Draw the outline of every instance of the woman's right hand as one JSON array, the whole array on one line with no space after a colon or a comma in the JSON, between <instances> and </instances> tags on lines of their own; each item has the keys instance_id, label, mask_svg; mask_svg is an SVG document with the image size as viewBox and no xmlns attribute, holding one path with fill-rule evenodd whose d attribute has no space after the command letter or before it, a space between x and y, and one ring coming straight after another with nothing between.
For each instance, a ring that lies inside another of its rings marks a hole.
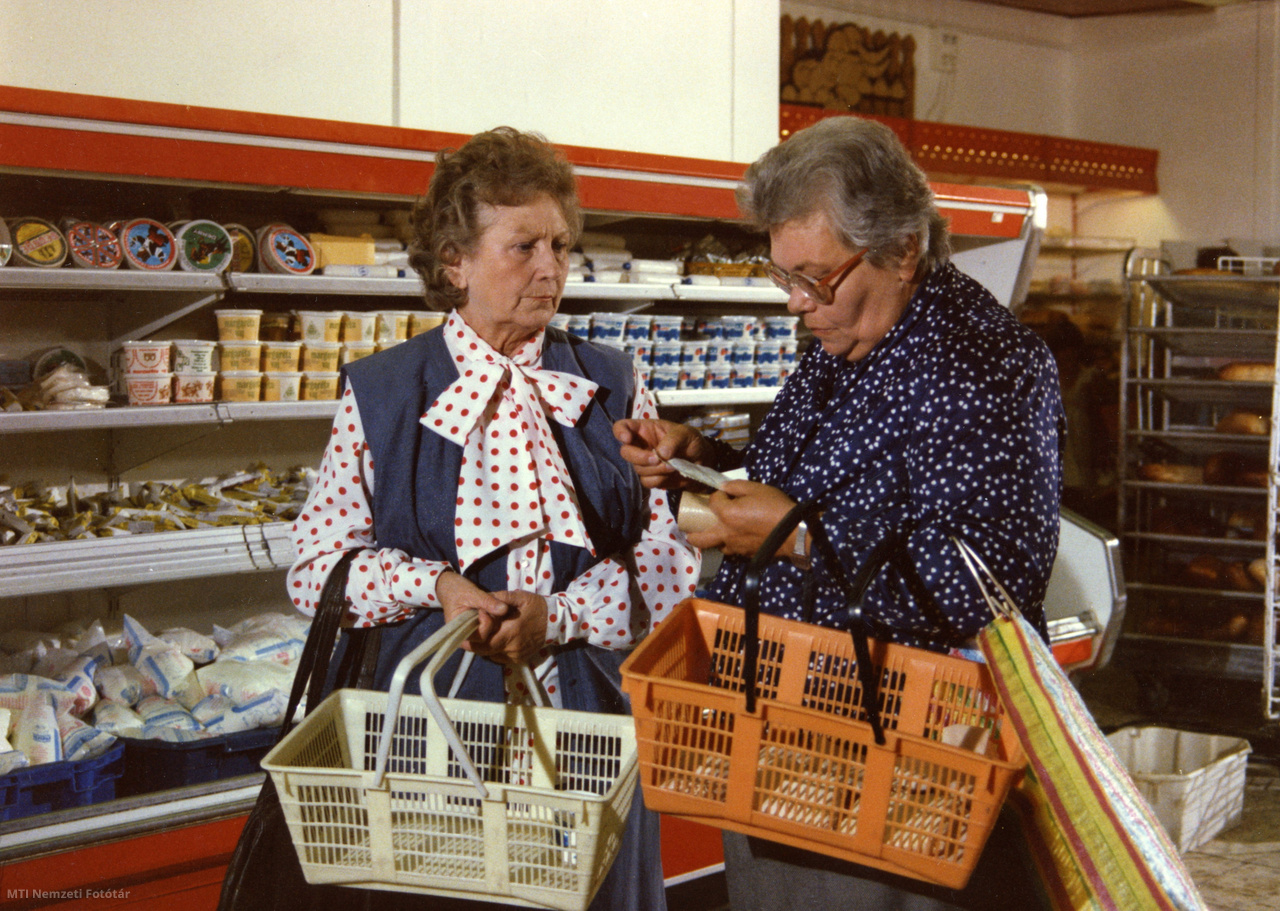
<instances>
[{"instance_id":1,"label":"woman's right hand","mask_svg":"<svg viewBox=\"0 0 1280 911\"><path fill-rule=\"evenodd\" d=\"M498 599L458 573L448 570L438 577L436 585L436 595L443 609L446 622L451 621L460 614L468 610L476 610L479 615L479 627L461 647L466 651L485 651L489 640L494 636L510 609L508 604Z\"/></svg>"},{"instance_id":2,"label":"woman's right hand","mask_svg":"<svg viewBox=\"0 0 1280 911\"><path fill-rule=\"evenodd\" d=\"M614 437L622 444L619 454L634 467L644 487L670 490L700 488L697 483L685 478L668 465L666 459L679 458L699 464L710 458L714 450L702 435L688 425L657 419L622 419L613 424Z\"/></svg>"}]
</instances>

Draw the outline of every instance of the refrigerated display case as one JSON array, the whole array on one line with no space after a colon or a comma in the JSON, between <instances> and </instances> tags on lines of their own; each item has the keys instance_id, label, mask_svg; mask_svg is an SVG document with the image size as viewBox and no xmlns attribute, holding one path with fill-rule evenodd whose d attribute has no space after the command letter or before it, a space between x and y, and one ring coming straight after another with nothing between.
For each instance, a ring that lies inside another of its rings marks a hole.
<instances>
[{"instance_id":1,"label":"refrigerated display case","mask_svg":"<svg viewBox=\"0 0 1280 911\"><path fill-rule=\"evenodd\" d=\"M302 223L325 205L378 210L405 207L427 182L434 151L459 141L456 135L264 116L0 88L0 179L7 204L58 215L195 214L226 217L246 213ZM293 561L286 521L260 525L0 548L0 622L48 629L88 611L226 623L253 609L291 609L283 588L283 570ZM97 889L106 906L172 907L178 894L193 907L211 907L235 837L262 779L258 773L193 783L0 823L0 884L33 893ZM59 484L69 478L109 486L145 479L200 477L263 458L274 466L318 463L337 403L315 402L116 407L95 412L0 412L7 473ZM0 356L21 357L48 346L72 345L102 368L123 339L188 334L210 324L212 308L240 304L283 309L405 309L419 294L417 279L361 279L231 273L220 275L0 268L0 303L9 329ZM589 228L627 234L640 253L673 249L708 232L735 233L733 191L743 165L571 148L565 150L578 172ZM1038 233L1039 190L937 184L940 207L954 221L958 264L991 286L1008 306L1024 293ZM669 285L568 285L564 306L568 312L619 311L689 314L785 312L785 297L773 287L711 287L673 283ZM715 833L674 826L667 837L689 843L663 846L673 884L716 868L719 848ZM662 391L658 403L673 416L701 407L761 407L773 399L774 388ZM35 906L20 895L14 907Z\"/></svg>"},{"instance_id":2,"label":"refrigerated display case","mask_svg":"<svg viewBox=\"0 0 1280 911\"><path fill-rule=\"evenodd\" d=\"M1122 641L1126 660L1144 681L1149 707L1158 711L1178 679L1258 681L1264 716L1275 719L1280 711L1275 675L1276 515L1277 442L1275 365L1280 285L1273 258L1224 259L1214 273L1175 270L1158 249L1139 249L1126 264L1132 292L1122 362L1121 413L1128 416L1120 451L1122 493L1119 508L1130 610Z\"/></svg>"}]
</instances>

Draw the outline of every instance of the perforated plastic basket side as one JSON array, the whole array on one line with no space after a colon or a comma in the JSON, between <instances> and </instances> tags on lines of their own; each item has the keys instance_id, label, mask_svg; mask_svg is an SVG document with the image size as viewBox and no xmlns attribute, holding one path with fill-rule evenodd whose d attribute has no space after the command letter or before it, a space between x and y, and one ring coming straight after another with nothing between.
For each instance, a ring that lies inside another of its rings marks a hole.
<instances>
[{"instance_id":1,"label":"perforated plastic basket side","mask_svg":"<svg viewBox=\"0 0 1280 911\"><path fill-rule=\"evenodd\" d=\"M1021 746L1009 728L982 664L882 643L870 643L887 743L877 746L870 725L862 719L862 700L851 639L840 631L761 616L757 711L747 713L742 692L743 617L739 609L693 599L683 604L622 666L624 688L631 697L639 744L640 778L647 805L652 809L957 888L967 882L1004 799L1024 764ZM983 753L942 743L943 732L956 727L987 734Z\"/></svg>"}]
</instances>

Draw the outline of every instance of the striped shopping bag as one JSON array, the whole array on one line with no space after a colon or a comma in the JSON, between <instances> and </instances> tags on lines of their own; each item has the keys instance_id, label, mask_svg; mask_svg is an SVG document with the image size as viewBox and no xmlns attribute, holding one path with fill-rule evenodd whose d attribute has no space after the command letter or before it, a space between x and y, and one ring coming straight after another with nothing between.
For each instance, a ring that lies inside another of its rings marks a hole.
<instances>
[{"instance_id":1,"label":"striped shopping bag","mask_svg":"<svg viewBox=\"0 0 1280 911\"><path fill-rule=\"evenodd\" d=\"M1057 911L1208 911L1177 851L1075 689L1039 635L1023 617L1011 597L970 546L953 538L996 618L977 636L1007 717L1014 727L1030 763L1023 782L1010 797L1023 817L1026 834L1050 905Z\"/></svg>"}]
</instances>

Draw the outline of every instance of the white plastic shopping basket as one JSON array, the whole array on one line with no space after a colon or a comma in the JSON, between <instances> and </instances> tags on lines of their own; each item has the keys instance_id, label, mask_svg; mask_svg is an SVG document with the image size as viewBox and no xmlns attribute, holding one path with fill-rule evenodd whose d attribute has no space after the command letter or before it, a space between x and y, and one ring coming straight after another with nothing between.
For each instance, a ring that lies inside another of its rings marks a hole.
<instances>
[{"instance_id":1,"label":"white plastic shopping basket","mask_svg":"<svg viewBox=\"0 0 1280 911\"><path fill-rule=\"evenodd\" d=\"M261 764L272 776L307 881L465 898L574 911L587 908L617 854L637 780L637 746L631 717L436 697L432 681L441 664L477 628L476 612L467 612L452 621L399 662L388 693L346 689L332 693L267 755ZM402 699L407 674L426 659L420 678L422 700ZM541 692L528 668L521 666L531 692Z\"/></svg>"}]
</instances>

